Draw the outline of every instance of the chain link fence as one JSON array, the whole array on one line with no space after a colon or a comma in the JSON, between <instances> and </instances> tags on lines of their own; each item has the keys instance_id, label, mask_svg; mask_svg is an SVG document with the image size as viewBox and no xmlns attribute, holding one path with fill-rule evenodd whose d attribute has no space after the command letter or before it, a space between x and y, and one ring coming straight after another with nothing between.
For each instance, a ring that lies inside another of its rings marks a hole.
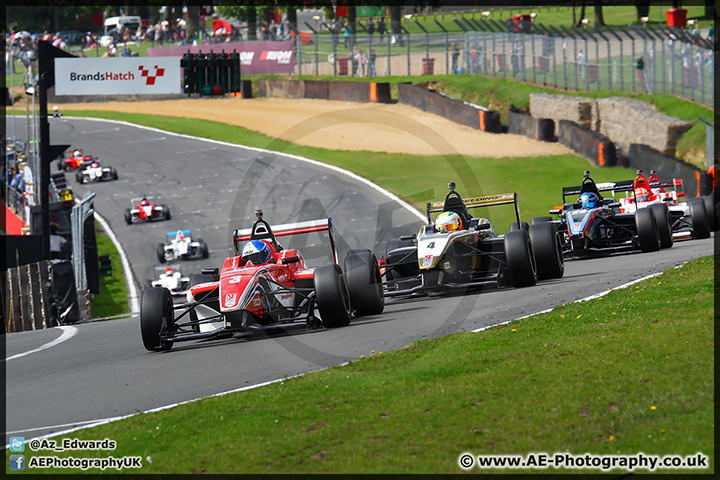
<instances>
[{"instance_id":1,"label":"chain link fence","mask_svg":"<svg viewBox=\"0 0 720 480\"><path fill-rule=\"evenodd\" d=\"M489 31L471 31L452 33L404 33L396 35L360 34L344 37L339 34L317 35L298 37L296 44L297 73L302 74L343 76L376 76L466 73L539 83L570 91L591 91L660 93L676 95L710 106L714 106L714 56L708 40L693 41L684 30L672 29L643 29L632 26L596 31L550 27L541 29L533 25L535 33L524 33Z\"/></svg>"}]
</instances>

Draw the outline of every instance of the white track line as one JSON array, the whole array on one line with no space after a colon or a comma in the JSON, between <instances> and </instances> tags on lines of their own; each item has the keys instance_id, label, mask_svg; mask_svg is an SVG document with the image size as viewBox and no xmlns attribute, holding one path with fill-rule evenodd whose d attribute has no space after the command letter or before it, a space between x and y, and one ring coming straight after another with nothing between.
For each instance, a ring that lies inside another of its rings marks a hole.
<instances>
[{"instance_id":1,"label":"white track line","mask_svg":"<svg viewBox=\"0 0 720 480\"><path fill-rule=\"evenodd\" d=\"M77 332L77 328L72 326L59 326L55 328L58 328L62 330L62 334L58 338L39 347L32 350L14 355L5 359L6 362L12 360L26 356L55 346L63 342L68 340L74 336Z\"/></svg>"}]
</instances>

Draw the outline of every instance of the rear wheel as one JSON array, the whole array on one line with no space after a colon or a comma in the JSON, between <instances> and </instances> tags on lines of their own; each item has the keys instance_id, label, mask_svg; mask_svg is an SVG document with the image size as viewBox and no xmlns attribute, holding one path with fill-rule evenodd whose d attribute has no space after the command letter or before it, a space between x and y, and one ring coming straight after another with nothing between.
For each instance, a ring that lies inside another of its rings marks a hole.
<instances>
[{"instance_id":1,"label":"rear wheel","mask_svg":"<svg viewBox=\"0 0 720 480\"><path fill-rule=\"evenodd\" d=\"M697 198L688 202L693 228L693 237L697 239L704 239L710 237L710 226L708 221L704 203L701 199Z\"/></svg>"},{"instance_id":2,"label":"rear wheel","mask_svg":"<svg viewBox=\"0 0 720 480\"><path fill-rule=\"evenodd\" d=\"M132 215L130 209L126 209L124 213L124 217L126 224L130 225L131 223L132 225Z\"/></svg>"},{"instance_id":3,"label":"rear wheel","mask_svg":"<svg viewBox=\"0 0 720 480\"><path fill-rule=\"evenodd\" d=\"M523 229L511 231L505 234L504 239L504 245L510 283L516 288L521 287L532 286L537 283L537 273L535 260L530 243L530 238L528 232Z\"/></svg>"},{"instance_id":4,"label":"rear wheel","mask_svg":"<svg viewBox=\"0 0 720 480\"><path fill-rule=\"evenodd\" d=\"M700 197L704 203L706 215L710 231L713 232L718 230L720 226L718 223L717 214L714 203L712 195L708 195Z\"/></svg>"},{"instance_id":5,"label":"rear wheel","mask_svg":"<svg viewBox=\"0 0 720 480\"><path fill-rule=\"evenodd\" d=\"M146 349L150 351L158 351L169 350L173 345L173 341L161 340L161 335L173 324L174 318L173 304L171 295L169 290L165 288L152 287L147 289L143 293L141 303L140 319L142 340Z\"/></svg>"},{"instance_id":6,"label":"rear wheel","mask_svg":"<svg viewBox=\"0 0 720 480\"><path fill-rule=\"evenodd\" d=\"M206 259L208 258L209 254L208 246L207 245L202 238L198 238L197 241L199 243L199 247L201 255L201 258Z\"/></svg>"},{"instance_id":7,"label":"rear wheel","mask_svg":"<svg viewBox=\"0 0 720 480\"><path fill-rule=\"evenodd\" d=\"M114 168L112 168L111 171L111 175L113 180L118 180L118 174L116 169Z\"/></svg>"},{"instance_id":8,"label":"rear wheel","mask_svg":"<svg viewBox=\"0 0 720 480\"><path fill-rule=\"evenodd\" d=\"M323 324L326 328L332 328L345 326L349 325L351 318L351 302L347 284L341 269L337 264L320 266L314 270L314 286L316 294L318 308Z\"/></svg>"},{"instance_id":9,"label":"rear wheel","mask_svg":"<svg viewBox=\"0 0 720 480\"><path fill-rule=\"evenodd\" d=\"M663 203L656 203L649 206L654 212L658 230L660 241L660 247L661 249L673 247L673 239L672 230L669 211L667 205Z\"/></svg>"},{"instance_id":10,"label":"rear wheel","mask_svg":"<svg viewBox=\"0 0 720 480\"><path fill-rule=\"evenodd\" d=\"M529 226L527 222L520 222L520 227L517 222L512 222L510 225L509 231L514 231L519 230L521 226L523 230L527 231L529 230Z\"/></svg>"},{"instance_id":11,"label":"rear wheel","mask_svg":"<svg viewBox=\"0 0 720 480\"><path fill-rule=\"evenodd\" d=\"M171 215L169 207L165 206L163 206L163 210L164 216L166 220L170 220L172 218Z\"/></svg>"},{"instance_id":12,"label":"rear wheel","mask_svg":"<svg viewBox=\"0 0 720 480\"><path fill-rule=\"evenodd\" d=\"M376 257L370 250L351 250L346 257L344 263L345 276L355 316L376 315L381 313L384 309L384 295L381 276Z\"/></svg>"},{"instance_id":13,"label":"rear wheel","mask_svg":"<svg viewBox=\"0 0 720 480\"><path fill-rule=\"evenodd\" d=\"M634 216L637 230L639 245L642 252L652 252L660 250L660 239L656 220L654 212L651 208L641 208L636 211Z\"/></svg>"},{"instance_id":14,"label":"rear wheel","mask_svg":"<svg viewBox=\"0 0 720 480\"><path fill-rule=\"evenodd\" d=\"M163 244L162 243L158 243L157 245L156 252L158 260L161 263L165 263L165 249Z\"/></svg>"},{"instance_id":15,"label":"rear wheel","mask_svg":"<svg viewBox=\"0 0 720 480\"><path fill-rule=\"evenodd\" d=\"M552 217L548 216L542 216L538 217L534 217L531 222L531 226L539 223L551 222L552 221Z\"/></svg>"},{"instance_id":16,"label":"rear wheel","mask_svg":"<svg viewBox=\"0 0 720 480\"><path fill-rule=\"evenodd\" d=\"M561 278L564 273L564 262L560 237L556 227L552 222L537 222L533 219L534 224L529 227L529 234L534 255L536 262L538 278L543 279Z\"/></svg>"}]
</instances>

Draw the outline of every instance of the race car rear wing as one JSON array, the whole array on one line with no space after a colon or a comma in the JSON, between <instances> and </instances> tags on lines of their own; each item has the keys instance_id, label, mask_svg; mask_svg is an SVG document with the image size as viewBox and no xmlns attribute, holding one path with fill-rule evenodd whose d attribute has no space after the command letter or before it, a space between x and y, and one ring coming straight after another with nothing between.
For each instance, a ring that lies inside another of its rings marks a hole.
<instances>
[{"instance_id":1,"label":"race car rear wing","mask_svg":"<svg viewBox=\"0 0 720 480\"><path fill-rule=\"evenodd\" d=\"M271 232L267 232L264 223L257 222L253 227L244 229L238 229L233 232L234 248L236 255L240 255L242 248L242 243L250 240L255 232L255 238L271 233L276 237L286 236L316 232L328 231L328 234L334 261L338 265L338 257L336 245L334 237L331 218L322 219L270 226Z\"/></svg>"},{"instance_id":2,"label":"race car rear wing","mask_svg":"<svg viewBox=\"0 0 720 480\"><path fill-rule=\"evenodd\" d=\"M517 193L508 193L503 194L463 199L463 202L467 208L487 207L491 206L509 204L514 204L517 221L519 226L521 221L517 197ZM435 213L444 211L444 201L440 202L427 202L427 212L428 224L432 224L431 213Z\"/></svg>"},{"instance_id":3,"label":"race car rear wing","mask_svg":"<svg viewBox=\"0 0 720 480\"><path fill-rule=\"evenodd\" d=\"M174 231L168 232L167 231L166 236L170 237L172 236L176 236L179 232L183 234L184 235L191 235L191 230L176 230L178 231Z\"/></svg>"},{"instance_id":4,"label":"race car rear wing","mask_svg":"<svg viewBox=\"0 0 720 480\"><path fill-rule=\"evenodd\" d=\"M620 191L634 191L634 183L631 179L627 181L613 182L597 183L595 185L600 192L607 191L617 192ZM566 203L566 196L580 195L583 186L574 186L572 187L562 187L563 203Z\"/></svg>"}]
</instances>

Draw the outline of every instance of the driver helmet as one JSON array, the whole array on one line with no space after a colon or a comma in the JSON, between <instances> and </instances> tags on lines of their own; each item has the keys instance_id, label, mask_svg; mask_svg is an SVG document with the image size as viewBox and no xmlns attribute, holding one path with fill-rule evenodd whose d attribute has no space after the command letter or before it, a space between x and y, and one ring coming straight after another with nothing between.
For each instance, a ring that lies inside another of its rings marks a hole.
<instances>
[{"instance_id":1,"label":"driver helmet","mask_svg":"<svg viewBox=\"0 0 720 480\"><path fill-rule=\"evenodd\" d=\"M148 204L148 202L146 198L142 198L142 201L141 199L140 205L144 205L143 206Z\"/></svg>"},{"instance_id":2,"label":"driver helmet","mask_svg":"<svg viewBox=\"0 0 720 480\"><path fill-rule=\"evenodd\" d=\"M461 228L461 218L457 213L449 211L445 211L438 216L435 221L435 228L440 232L450 232L459 231Z\"/></svg>"},{"instance_id":3,"label":"driver helmet","mask_svg":"<svg viewBox=\"0 0 720 480\"><path fill-rule=\"evenodd\" d=\"M97 162L93 162L92 165L92 167L98 167L99 165L99 163Z\"/></svg>"},{"instance_id":4,"label":"driver helmet","mask_svg":"<svg viewBox=\"0 0 720 480\"><path fill-rule=\"evenodd\" d=\"M271 249L267 242L260 240L250 240L243 248L241 255L245 263L250 262L254 265L258 265L266 263L270 259Z\"/></svg>"},{"instance_id":5,"label":"driver helmet","mask_svg":"<svg viewBox=\"0 0 720 480\"><path fill-rule=\"evenodd\" d=\"M75 157L79 157L81 156L81 152L80 150L76 150L73 152L73 156Z\"/></svg>"},{"instance_id":6,"label":"driver helmet","mask_svg":"<svg viewBox=\"0 0 720 480\"><path fill-rule=\"evenodd\" d=\"M176 240L181 241L185 240L183 239L185 238L183 233L181 232L183 231L178 231L177 234Z\"/></svg>"},{"instance_id":7,"label":"driver helmet","mask_svg":"<svg viewBox=\"0 0 720 480\"><path fill-rule=\"evenodd\" d=\"M595 208L598 204L600 199L599 199L598 195L592 192L586 192L581 194L578 201L581 204L582 208Z\"/></svg>"},{"instance_id":8,"label":"driver helmet","mask_svg":"<svg viewBox=\"0 0 720 480\"><path fill-rule=\"evenodd\" d=\"M165 269L165 273L168 274L172 273L173 272L173 268L171 266L167 266Z\"/></svg>"}]
</instances>

